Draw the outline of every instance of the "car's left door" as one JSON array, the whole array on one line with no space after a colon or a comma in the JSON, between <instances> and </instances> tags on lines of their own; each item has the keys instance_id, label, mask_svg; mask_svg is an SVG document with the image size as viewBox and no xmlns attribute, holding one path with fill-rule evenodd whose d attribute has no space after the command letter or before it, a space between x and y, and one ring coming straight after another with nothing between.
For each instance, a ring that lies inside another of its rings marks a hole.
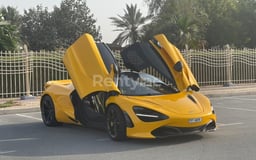
<instances>
[{"instance_id":1,"label":"car's left door","mask_svg":"<svg viewBox=\"0 0 256 160\"><path fill-rule=\"evenodd\" d=\"M78 94L81 99L93 93L98 92L115 92L119 93L120 92L117 86L115 78L118 77L118 66L115 59L112 54L109 48L105 44L101 43L96 43L93 38L90 34L84 34L73 44L68 48L64 56L63 60L66 67L76 90Z\"/></svg>"}]
</instances>

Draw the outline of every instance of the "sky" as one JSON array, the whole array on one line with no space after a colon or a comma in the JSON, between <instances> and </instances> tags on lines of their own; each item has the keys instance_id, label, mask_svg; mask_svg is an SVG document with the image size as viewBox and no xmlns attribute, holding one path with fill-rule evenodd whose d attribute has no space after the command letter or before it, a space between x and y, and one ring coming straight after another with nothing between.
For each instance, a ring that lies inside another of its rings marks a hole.
<instances>
[{"instance_id":1,"label":"sky","mask_svg":"<svg viewBox=\"0 0 256 160\"><path fill-rule=\"evenodd\" d=\"M147 14L147 6L144 1L145 0L86 0L88 8L90 9L92 14L94 14L94 17L97 21L95 25L100 26L100 30L102 34L102 41L107 43L111 43L117 36L119 32L113 31L116 27L111 24L111 19L110 21L109 17L115 17L118 15L123 15L126 4L137 4L138 7L142 12L144 16ZM0 0L0 7L5 6L3 7L10 6L17 8L20 13L22 14L25 9L33 8L37 5L41 4L43 7L47 7L49 11L52 11L54 5L55 6L59 6L62 0Z\"/></svg>"}]
</instances>

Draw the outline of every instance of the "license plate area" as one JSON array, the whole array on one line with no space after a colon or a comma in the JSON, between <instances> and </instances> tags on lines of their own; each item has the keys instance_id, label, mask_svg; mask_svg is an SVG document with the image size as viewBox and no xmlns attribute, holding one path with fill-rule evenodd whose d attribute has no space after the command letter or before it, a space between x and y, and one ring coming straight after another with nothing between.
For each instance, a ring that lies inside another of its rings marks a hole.
<instances>
[{"instance_id":1,"label":"license plate area","mask_svg":"<svg viewBox=\"0 0 256 160\"><path fill-rule=\"evenodd\" d=\"M191 118L190 120L189 118L189 123L198 123L202 121L202 118Z\"/></svg>"}]
</instances>

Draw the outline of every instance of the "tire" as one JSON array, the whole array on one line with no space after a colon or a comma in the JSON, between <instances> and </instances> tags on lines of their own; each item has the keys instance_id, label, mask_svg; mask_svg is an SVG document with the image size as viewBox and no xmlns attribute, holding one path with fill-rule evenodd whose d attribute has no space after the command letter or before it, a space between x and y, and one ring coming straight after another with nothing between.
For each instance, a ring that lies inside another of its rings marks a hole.
<instances>
[{"instance_id":1,"label":"tire","mask_svg":"<svg viewBox=\"0 0 256 160\"><path fill-rule=\"evenodd\" d=\"M46 126L58 126L62 124L58 122L57 121L55 115L55 111L54 104L50 96L46 95L42 97L40 104L41 114L43 122Z\"/></svg>"},{"instance_id":2,"label":"tire","mask_svg":"<svg viewBox=\"0 0 256 160\"><path fill-rule=\"evenodd\" d=\"M126 125L125 118L123 113L119 107L114 105L110 105L107 111L107 117L106 121L107 123L107 129L108 133L111 138L112 139L116 141L121 141L126 139Z\"/></svg>"}]
</instances>

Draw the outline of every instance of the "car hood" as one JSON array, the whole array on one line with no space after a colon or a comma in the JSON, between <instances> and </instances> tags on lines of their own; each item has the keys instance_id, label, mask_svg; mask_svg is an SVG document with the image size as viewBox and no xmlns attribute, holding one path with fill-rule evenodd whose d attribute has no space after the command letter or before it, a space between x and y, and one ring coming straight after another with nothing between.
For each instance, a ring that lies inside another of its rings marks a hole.
<instances>
[{"instance_id":1,"label":"car hood","mask_svg":"<svg viewBox=\"0 0 256 160\"><path fill-rule=\"evenodd\" d=\"M163 34L159 34L154 37L153 40L150 40L149 43L136 43L128 47L121 52L121 55L123 59L125 66L130 69L139 72L148 69L153 69L157 72L161 74L163 78L167 79L170 83L174 84L181 91L186 90L189 88L196 91L199 91L199 86L190 69L185 60L182 56L180 52L175 46L171 44Z\"/></svg>"},{"instance_id":2,"label":"car hood","mask_svg":"<svg viewBox=\"0 0 256 160\"><path fill-rule=\"evenodd\" d=\"M151 109L159 111L163 110L173 113L175 113L183 115L190 115L203 113L210 110L210 103L208 99L199 93L191 92L179 92L181 93L165 95L149 96L128 96L127 98L132 101L133 101L138 105L142 105L142 107L147 107Z\"/></svg>"}]
</instances>

